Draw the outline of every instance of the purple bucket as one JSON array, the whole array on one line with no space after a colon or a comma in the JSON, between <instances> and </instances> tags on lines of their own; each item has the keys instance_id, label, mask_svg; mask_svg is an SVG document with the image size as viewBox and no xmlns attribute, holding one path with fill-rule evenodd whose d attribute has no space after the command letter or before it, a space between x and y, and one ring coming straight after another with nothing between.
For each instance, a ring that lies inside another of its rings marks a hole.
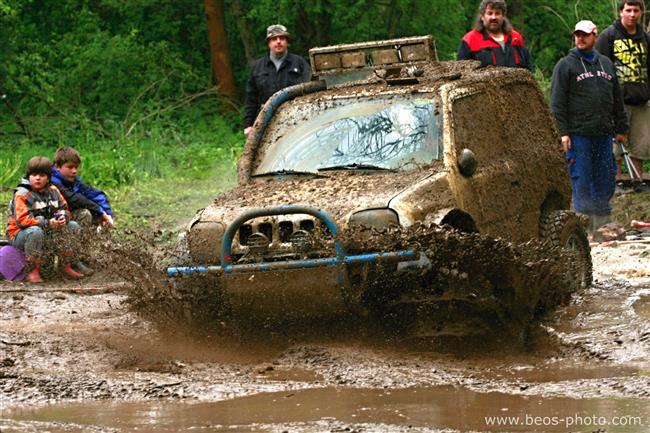
<instances>
[{"instance_id":1,"label":"purple bucket","mask_svg":"<svg viewBox=\"0 0 650 433\"><path fill-rule=\"evenodd\" d=\"M0 275L6 279L12 281L20 281L24 280L25 276L24 270L27 263L24 254L19 250L9 245L7 245L0 248Z\"/></svg>"}]
</instances>

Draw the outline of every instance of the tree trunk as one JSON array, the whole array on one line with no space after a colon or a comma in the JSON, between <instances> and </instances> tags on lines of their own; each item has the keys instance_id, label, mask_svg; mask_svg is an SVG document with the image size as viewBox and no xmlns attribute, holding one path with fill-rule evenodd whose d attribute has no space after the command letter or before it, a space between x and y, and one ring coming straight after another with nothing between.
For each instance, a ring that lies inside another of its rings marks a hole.
<instances>
[{"instance_id":1,"label":"tree trunk","mask_svg":"<svg viewBox=\"0 0 650 433\"><path fill-rule=\"evenodd\" d=\"M231 63L225 28L224 4L224 0L204 0L204 4L207 22L209 43L210 44L211 62L214 82L218 85L219 93L225 96L232 98L236 97L236 88Z\"/></svg>"},{"instance_id":2,"label":"tree trunk","mask_svg":"<svg viewBox=\"0 0 650 433\"><path fill-rule=\"evenodd\" d=\"M398 31L398 28L401 16L398 3L398 0L391 0L391 1L387 8L387 12L386 27L388 30L388 38L390 39L394 38Z\"/></svg>"},{"instance_id":3,"label":"tree trunk","mask_svg":"<svg viewBox=\"0 0 650 433\"><path fill-rule=\"evenodd\" d=\"M245 17L245 12L240 0L231 0L232 8L233 13L236 19L237 25L240 35L241 41L244 47L245 56L248 63L250 66L256 59L256 46L254 38Z\"/></svg>"}]
</instances>

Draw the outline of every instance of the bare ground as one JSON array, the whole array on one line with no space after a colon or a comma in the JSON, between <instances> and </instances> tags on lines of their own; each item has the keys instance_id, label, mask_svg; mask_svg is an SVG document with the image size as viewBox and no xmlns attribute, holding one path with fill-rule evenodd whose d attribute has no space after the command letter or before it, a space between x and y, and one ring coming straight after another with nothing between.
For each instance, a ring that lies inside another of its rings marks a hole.
<instances>
[{"instance_id":1,"label":"bare ground","mask_svg":"<svg viewBox=\"0 0 650 433\"><path fill-rule=\"evenodd\" d=\"M59 402L234 401L240 397L321 389L349 389L405 390L449 386L485 395L496 392L525 398L628 399L637 402L650 401L650 268L648 264L649 244L640 242L594 247L595 286L572 298L571 303L545 319L526 348L506 353L471 351L473 355L453 354L404 346L392 340L384 340L354 320L319 324L299 337L279 332L256 343L243 343L234 338L211 338L193 339L183 334L163 335L152 324L131 311L126 305L127 295L124 285L106 283L108 275L96 275L81 283L60 281L37 287L20 284L0 283L0 404L7 411ZM338 428L392 431L398 423L384 426L322 421L293 424L291 431L334 431ZM0 423L8 431L33 431L7 416ZM270 422L263 431L275 431L279 424Z\"/></svg>"}]
</instances>

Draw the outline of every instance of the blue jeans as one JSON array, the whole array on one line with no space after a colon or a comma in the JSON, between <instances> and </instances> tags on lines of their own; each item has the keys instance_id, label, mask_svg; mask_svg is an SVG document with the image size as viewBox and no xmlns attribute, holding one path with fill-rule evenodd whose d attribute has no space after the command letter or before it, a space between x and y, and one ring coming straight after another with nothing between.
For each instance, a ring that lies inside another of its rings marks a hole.
<instances>
[{"instance_id":1,"label":"blue jeans","mask_svg":"<svg viewBox=\"0 0 650 433\"><path fill-rule=\"evenodd\" d=\"M26 256L41 256L43 252L43 247L45 236L53 233L54 232L49 230L45 231L40 226L30 226L18 232L11 243L14 247L23 251ZM69 221L63 229L57 230L62 236L73 235L80 233L80 226L74 221Z\"/></svg>"},{"instance_id":2,"label":"blue jeans","mask_svg":"<svg viewBox=\"0 0 650 433\"><path fill-rule=\"evenodd\" d=\"M612 148L613 135L591 137L571 134L571 147L566 154L572 186L572 195L573 207L577 212L585 214L603 216L611 214L612 209L609 203L614 193L615 185L616 166Z\"/></svg>"}]
</instances>

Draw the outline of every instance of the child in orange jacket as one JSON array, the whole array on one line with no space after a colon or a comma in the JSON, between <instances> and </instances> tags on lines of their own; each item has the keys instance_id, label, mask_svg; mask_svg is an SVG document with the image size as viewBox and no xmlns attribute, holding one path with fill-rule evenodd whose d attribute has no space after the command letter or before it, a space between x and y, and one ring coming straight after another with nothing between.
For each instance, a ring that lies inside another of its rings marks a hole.
<instances>
[{"instance_id":1,"label":"child in orange jacket","mask_svg":"<svg viewBox=\"0 0 650 433\"><path fill-rule=\"evenodd\" d=\"M59 234L68 235L79 233L81 227L75 222L70 220L70 214L66 202L61 193L50 181L52 172L50 159L44 157L32 157L28 163L25 177L16 188L9 208L10 216L7 228L7 233L11 243L14 247L23 251L32 267L31 272L26 276L26 281L36 283L43 282L40 275L41 259L43 252L43 244L46 237ZM58 252L64 265L63 271L68 277L81 279L84 275L72 269L72 253L68 248ZM66 243L56 242L56 247Z\"/></svg>"}]
</instances>

